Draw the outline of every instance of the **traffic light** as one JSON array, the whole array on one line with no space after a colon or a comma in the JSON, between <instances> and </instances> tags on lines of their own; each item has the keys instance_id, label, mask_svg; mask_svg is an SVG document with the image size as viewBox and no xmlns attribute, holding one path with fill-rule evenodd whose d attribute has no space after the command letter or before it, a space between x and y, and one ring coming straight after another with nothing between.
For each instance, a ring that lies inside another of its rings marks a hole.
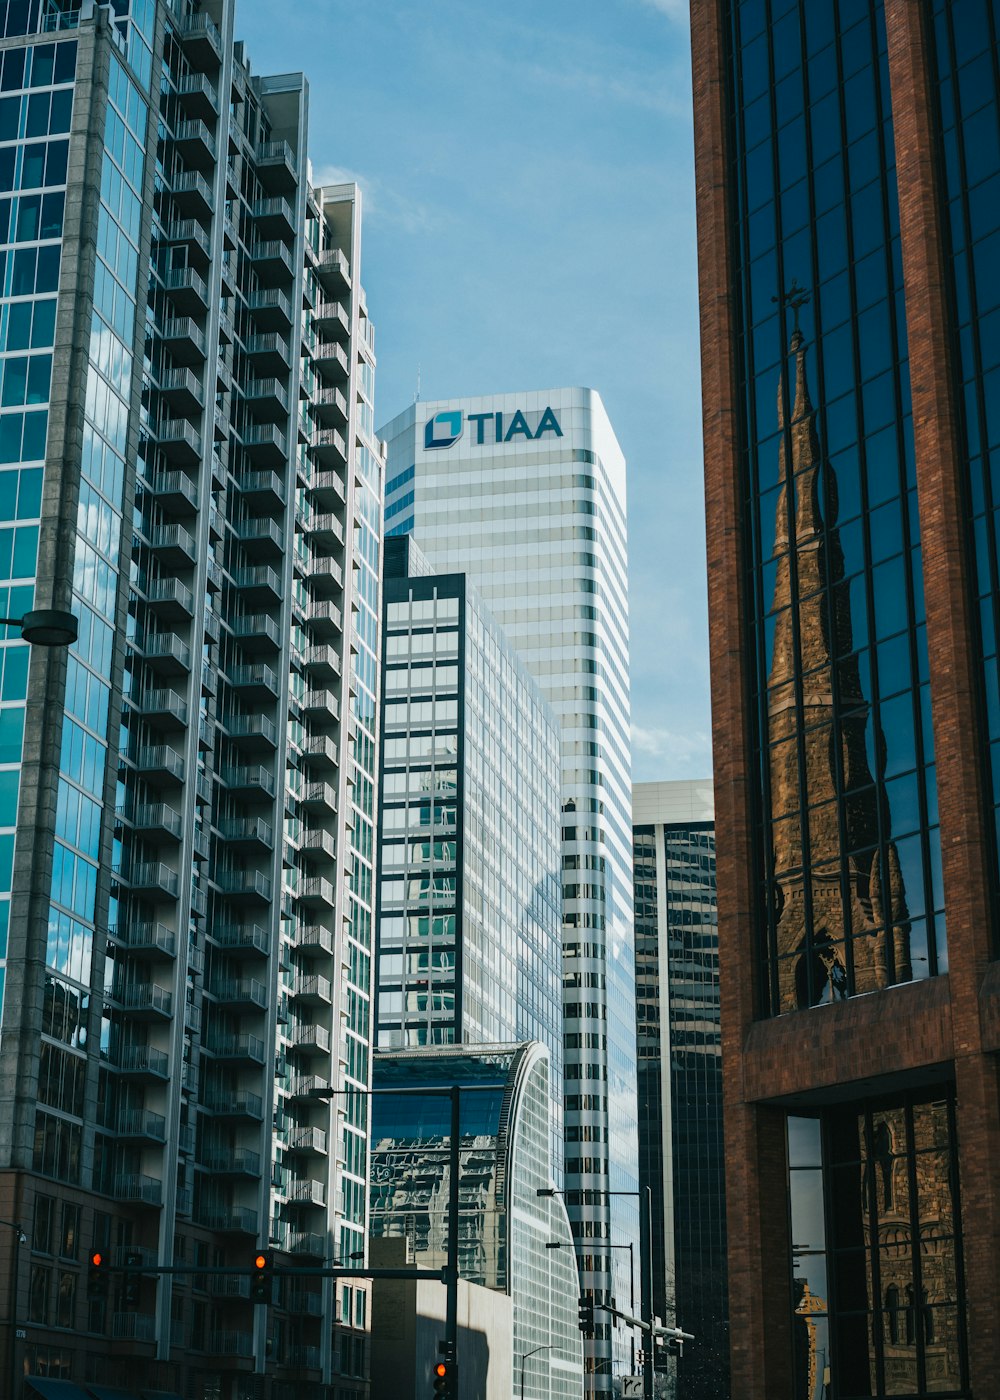
<instances>
[{"instance_id":1,"label":"traffic light","mask_svg":"<svg viewBox=\"0 0 1000 1400\"><path fill-rule=\"evenodd\" d=\"M272 1300L272 1282L273 1256L270 1251L258 1250L253 1259L253 1273L251 1279L251 1301L255 1304L269 1304Z\"/></svg>"},{"instance_id":2,"label":"traffic light","mask_svg":"<svg viewBox=\"0 0 1000 1400\"><path fill-rule=\"evenodd\" d=\"M123 1304L126 1309L137 1309L140 1301L141 1285L141 1274L137 1272L126 1272L123 1285ZM126 1269L131 1270L136 1268L142 1263L142 1254L138 1251L127 1251L125 1258Z\"/></svg>"},{"instance_id":3,"label":"traffic light","mask_svg":"<svg viewBox=\"0 0 1000 1400\"><path fill-rule=\"evenodd\" d=\"M671 1337L666 1339L665 1346L667 1353L680 1357L683 1353L683 1338Z\"/></svg>"},{"instance_id":4,"label":"traffic light","mask_svg":"<svg viewBox=\"0 0 1000 1400\"><path fill-rule=\"evenodd\" d=\"M109 1280L107 1256L102 1250L93 1250L88 1257L88 1271L87 1296L92 1299L106 1298L108 1294Z\"/></svg>"},{"instance_id":5,"label":"traffic light","mask_svg":"<svg viewBox=\"0 0 1000 1400\"><path fill-rule=\"evenodd\" d=\"M457 1372L453 1361L439 1360L435 1365L433 1370L434 1382L434 1395L442 1400L453 1400L456 1395L456 1388L455 1384Z\"/></svg>"},{"instance_id":6,"label":"traffic light","mask_svg":"<svg viewBox=\"0 0 1000 1400\"><path fill-rule=\"evenodd\" d=\"M579 1296L578 1305L579 1329L586 1337L593 1337L595 1331L594 1308L594 1301L592 1295L583 1294Z\"/></svg>"}]
</instances>

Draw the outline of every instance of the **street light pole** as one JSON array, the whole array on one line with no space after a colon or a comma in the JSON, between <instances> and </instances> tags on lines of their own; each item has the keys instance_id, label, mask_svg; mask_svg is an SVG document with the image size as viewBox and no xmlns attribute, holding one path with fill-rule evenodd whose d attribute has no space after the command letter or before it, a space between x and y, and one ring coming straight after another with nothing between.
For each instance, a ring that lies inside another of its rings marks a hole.
<instances>
[{"instance_id":1,"label":"street light pole","mask_svg":"<svg viewBox=\"0 0 1000 1400\"><path fill-rule=\"evenodd\" d=\"M9 1304L9 1351L8 1356L9 1384L8 1395L10 1400L14 1400L17 1379L16 1362L17 1308L17 1298L19 1278L19 1261L21 1245L27 1242L27 1237L20 1223L0 1219L0 1225L10 1228L14 1232Z\"/></svg>"},{"instance_id":2,"label":"street light pole","mask_svg":"<svg viewBox=\"0 0 1000 1400\"><path fill-rule=\"evenodd\" d=\"M527 1359L537 1353L545 1350L554 1349L555 1344L543 1344L521 1355L520 1382L520 1400L524 1400L525 1376L525 1363Z\"/></svg>"}]
</instances>

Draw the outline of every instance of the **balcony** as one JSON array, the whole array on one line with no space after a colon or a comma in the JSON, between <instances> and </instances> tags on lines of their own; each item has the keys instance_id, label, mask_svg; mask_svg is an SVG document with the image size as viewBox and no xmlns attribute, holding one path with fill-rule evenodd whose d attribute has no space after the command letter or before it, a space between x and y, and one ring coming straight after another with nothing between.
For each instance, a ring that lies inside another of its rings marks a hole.
<instances>
[{"instance_id":1,"label":"balcony","mask_svg":"<svg viewBox=\"0 0 1000 1400\"><path fill-rule=\"evenodd\" d=\"M192 415L200 412L204 404L204 387L197 377L188 367L165 371L160 378L160 397L175 410L179 410L182 415Z\"/></svg>"},{"instance_id":2,"label":"balcony","mask_svg":"<svg viewBox=\"0 0 1000 1400\"><path fill-rule=\"evenodd\" d=\"M197 1216L197 1222L204 1227L218 1232L256 1235L258 1226L258 1212L249 1207L219 1205L203 1202Z\"/></svg>"},{"instance_id":3,"label":"balcony","mask_svg":"<svg viewBox=\"0 0 1000 1400\"><path fill-rule=\"evenodd\" d=\"M272 895L272 880L259 871L228 871L217 874L216 881L222 894L235 903L269 903Z\"/></svg>"},{"instance_id":4,"label":"balcony","mask_svg":"<svg viewBox=\"0 0 1000 1400\"><path fill-rule=\"evenodd\" d=\"M288 1196L288 1205L312 1207L316 1206L321 1207L325 1205L325 1188L322 1182L310 1179L298 1181L293 1181L290 1185Z\"/></svg>"},{"instance_id":5,"label":"balcony","mask_svg":"<svg viewBox=\"0 0 1000 1400\"><path fill-rule=\"evenodd\" d=\"M162 1205L162 1182L158 1179L139 1173L128 1173L115 1176L111 1195L119 1202L148 1205L158 1207ZM131 1317L138 1316L134 1314L127 1314Z\"/></svg>"},{"instance_id":6,"label":"balcony","mask_svg":"<svg viewBox=\"0 0 1000 1400\"><path fill-rule=\"evenodd\" d=\"M189 258L207 271L212 259L212 244L203 224L195 219L177 220L170 225L165 234L165 241L174 244L184 244Z\"/></svg>"},{"instance_id":7,"label":"balcony","mask_svg":"<svg viewBox=\"0 0 1000 1400\"><path fill-rule=\"evenodd\" d=\"M175 205L181 212L192 216L207 224L215 208L215 197L212 188L201 173L192 170L174 175L171 184L171 189Z\"/></svg>"},{"instance_id":8,"label":"balcony","mask_svg":"<svg viewBox=\"0 0 1000 1400\"><path fill-rule=\"evenodd\" d=\"M332 1005L332 990L330 980L321 976L297 977L289 991L289 995L303 1005Z\"/></svg>"},{"instance_id":9,"label":"balcony","mask_svg":"<svg viewBox=\"0 0 1000 1400\"><path fill-rule=\"evenodd\" d=\"M346 503L346 487L342 473L335 471L319 471L312 474L308 481L308 489L315 505L321 509L334 509Z\"/></svg>"},{"instance_id":10,"label":"balcony","mask_svg":"<svg viewBox=\"0 0 1000 1400\"><path fill-rule=\"evenodd\" d=\"M288 341L276 332L262 332L248 337L245 348L247 354L254 363L257 372L265 375L269 372L278 375L287 374L291 364L290 350Z\"/></svg>"},{"instance_id":11,"label":"balcony","mask_svg":"<svg viewBox=\"0 0 1000 1400\"><path fill-rule=\"evenodd\" d=\"M151 430L163 456L170 460L179 461L191 466L197 465L200 461L202 453L202 439L200 433L185 419L165 419Z\"/></svg>"},{"instance_id":12,"label":"balcony","mask_svg":"<svg viewBox=\"0 0 1000 1400\"><path fill-rule=\"evenodd\" d=\"M290 300L280 289L272 288L253 291L248 300L248 305L258 325L265 330L274 329L290 330L294 320Z\"/></svg>"},{"instance_id":13,"label":"balcony","mask_svg":"<svg viewBox=\"0 0 1000 1400\"><path fill-rule=\"evenodd\" d=\"M220 836L233 850L273 849L274 833L270 824L258 817L222 818L219 823Z\"/></svg>"},{"instance_id":14,"label":"balcony","mask_svg":"<svg viewBox=\"0 0 1000 1400\"><path fill-rule=\"evenodd\" d=\"M158 674L165 675L185 675L191 670L191 655L189 646L185 643L173 632L164 632L137 638L134 644L136 648Z\"/></svg>"},{"instance_id":15,"label":"balcony","mask_svg":"<svg viewBox=\"0 0 1000 1400\"><path fill-rule=\"evenodd\" d=\"M141 953L149 960L173 960L176 955L176 936L173 930L161 922L149 921L130 922L110 926L108 932L125 948L132 952Z\"/></svg>"},{"instance_id":16,"label":"balcony","mask_svg":"<svg viewBox=\"0 0 1000 1400\"><path fill-rule=\"evenodd\" d=\"M163 284L175 309L182 314L204 315L210 303L210 294L207 284L197 271L190 267L171 270L163 275Z\"/></svg>"},{"instance_id":17,"label":"balcony","mask_svg":"<svg viewBox=\"0 0 1000 1400\"><path fill-rule=\"evenodd\" d=\"M219 1002L224 1002L230 1007L255 1007L262 1010L266 1009L268 1001L267 987L263 983L251 978L241 980L215 978L207 989L210 995Z\"/></svg>"},{"instance_id":18,"label":"balcony","mask_svg":"<svg viewBox=\"0 0 1000 1400\"><path fill-rule=\"evenodd\" d=\"M318 771L333 771L339 766L339 750L334 741L327 736L314 736L306 739L301 748L302 756L312 769ZM308 842L302 842L303 850L313 848Z\"/></svg>"},{"instance_id":19,"label":"balcony","mask_svg":"<svg viewBox=\"0 0 1000 1400\"><path fill-rule=\"evenodd\" d=\"M289 241L294 239L297 228L296 215L291 205L284 199L280 197L257 199L252 206L251 211L258 234L268 238L283 238Z\"/></svg>"},{"instance_id":20,"label":"balcony","mask_svg":"<svg viewBox=\"0 0 1000 1400\"><path fill-rule=\"evenodd\" d=\"M168 838L180 842L183 835L183 823L181 814L165 803L143 803L134 808L129 818L133 829L140 832L152 834L158 838Z\"/></svg>"},{"instance_id":21,"label":"balcony","mask_svg":"<svg viewBox=\"0 0 1000 1400\"><path fill-rule=\"evenodd\" d=\"M189 532L178 524L156 525L150 533L150 545L161 562L179 567L193 567L196 557L196 542Z\"/></svg>"},{"instance_id":22,"label":"balcony","mask_svg":"<svg viewBox=\"0 0 1000 1400\"><path fill-rule=\"evenodd\" d=\"M276 725L267 716L258 714L232 715L225 722L226 731L230 737L238 741L243 751L265 751L272 752L276 749L279 737Z\"/></svg>"},{"instance_id":23,"label":"balcony","mask_svg":"<svg viewBox=\"0 0 1000 1400\"><path fill-rule=\"evenodd\" d=\"M161 729L174 729L186 727L188 718L188 703L184 698L171 689L164 687L146 691L130 701L133 708L151 724Z\"/></svg>"},{"instance_id":24,"label":"balcony","mask_svg":"<svg viewBox=\"0 0 1000 1400\"><path fill-rule=\"evenodd\" d=\"M290 1312L299 1316L318 1318L323 1316L323 1305L322 1296L318 1291L303 1288L290 1290L288 1304Z\"/></svg>"},{"instance_id":25,"label":"balcony","mask_svg":"<svg viewBox=\"0 0 1000 1400\"><path fill-rule=\"evenodd\" d=\"M125 868L117 867L113 871L120 884L135 893L156 901L164 898L176 900L179 894L179 882L177 874L164 864L159 862L141 862L127 865Z\"/></svg>"},{"instance_id":26,"label":"balcony","mask_svg":"<svg viewBox=\"0 0 1000 1400\"><path fill-rule=\"evenodd\" d=\"M339 702L334 692L325 687L310 687L305 693L302 703L302 709L304 713L318 723L330 723L339 721Z\"/></svg>"},{"instance_id":27,"label":"balcony","mask_svg":"<svg viewBox=\"0 0 1000 1400\"><path fill-rule=\"evenodd\" d=\"M351 333L351 323L350 314L340 302L331 300L319 303L313 310L313 323L328 337L345 343L349 340Z\"/></svg>"},{"instance_id":28,"label":"balcony","mask_svg":"<svg viewBox=\"0 0 1000 1400\"><path fill-rule=\"evenodd\" d=\"M249 653L266 652L280 652L282 644L281 633L276 622L266 612L240 615L231 621L231 633L241 644L244 651Z\"/></svg>"},{"instance_id":29,"label":"balcony","mask_svg":"<svg viewBox=\"0 0 1000 1400\"><path fill-rule=\"evenodd\" d=\"M344 544L344 526L338 517L331 513L312 513L300 517L303 532L308 535L312 542L328 549Z\"/></svg>"},{"instance_id":30,"label":"balcony","mask_svg":"<svg viewBox=\"0 0 1000 1400\"><path fill-rule=\"evenodd\" d=\"M263 1103L260 1096L244 1089L227 1089L221 1087L217 1089L209 1089L205 1101L208 1111L216 1117L222 1119L246 1119L261 1121L263 1114Z\"/></svg>"},{"instance_id":31,"label":"balcony","mask_svg":"<svg viewBox=\"0 0 1000 1400\"><path fill-rule=\"evenodd\" d=\"M240 589L244 603L253 604L280 604L284 594L282 580L278 573L269 567L264 565L237 570L232 577L236 588Z\"/></svg>"},{"instance_id":32,"label":"balcony","mask_svg":"<svg viewBox=\"0 0 1000 1400\"><path fill-rule=\"evenodd\" d=\"M206 1281L209 1293L215 1298L249 1300L251 1282L249 1277L209 1276Z\"/></svg>"},{"instance_id":33,"label":"balcony","mask_svg":"<svg viewBox=\"0 0 1000 1400\"><path fill-rule=\"evenodd\" d=\"M316 268L316 274L322 286L333 296L339 296L349 290L351 285L350 265L344 252L339 249L329 249L320 254Z\"/></svg>"},{"instance_id":34,"label":"balcony","mask_svg":"<svg viewBox=\"0 0 1000 1400\"><path fill-rule=\"evenodd\" d=\"M130 1312L114 1312L112 1322L112 1335L114 1340L122 1340L144 1342L154 1342L156 1338L156 1321L153 1315Z\"/></svg>"},{"instance_id":35,"label":"balcony","mask_svg":"<svg viewBox=\"0 0 1000 1400\"><path fill-rule=\"evenodd\" d=\"M309 347L313 361L320 367L325 377L333 380L346 381L350 375L350 360L347 353L337 341L316 337Z\"/></svg>"},{"instance_id":36,"label":"balcony","mask_svg":"<svg viewBox=\"0 0 1000 1400\"><path fill-rule=\"evenodd\" d=\"M293 1076L288 1083L288 1094L292 1099L309 1100L325 1097L325 1093L330 1087L327 1079L317 1075L310 1075L306 1076Z\"/></svg>"},{"instance_id":37,"label":"balcony","mask_svg":"<svg viewBox=\"0 0 1000 1400\"><path fill-rule=\"evenodd\" d=\"M247 454L253 461L280 467L286 463L288 454L288 444L284 433L274 424L265 424L259 423L247 428L243 434L243 442ZM284 490L282 484L275 478L277 485L277 496L280 503L284 504Z\"/></svg>"},{"instance_id":38,"label":"balcony","mask_svg":"<svg viewBox=\"0 0 1000 1400\"><path fill-rule=\"evenodd\" d=\"M303 669L307 672L311 680L329 683L340 679L340 654L334 646L314 646L302 654L301 661Z\"/></svg>"},{"instance_id":39,"label":"balcony","mask_svg":"<svg viewBox=\"0 0 1000 1400\"><path fill-rule=\"evenodd\" d=\"M237 479L237 486L246 504L252 508L269 510L284 507L287 492L284 483L275 471L246 471ZM276 433L275 443L279 439L283 444L283 436L271 425L258 425L251 430L252 434L268 435ZM255 446L260 447L262 442L258 442Z\"/></svg>"},{"instance_id":40,"label":"balcony","mask_svg":"<svg viewBox=\"0 0 1000 1400\"><path fill-rule=\"evenodd\" d=\"M178 364L187 365L204 363L207 353L205 334L191 317L172 317L164 322L161 329L161 338L169 349L173 358Z\"/></svg>"},{"instance_id":41,"label":"balcony","mask_svg":"<svg viewBox=\"0 0 1000 1400\"><path fill-rule=\"evenodd\" d=\"M338 426L346 429L348 418L348 405L344 393L336 385L315 390L310 399L310 406L315 418L326 426Z\"/></svg>"},{"instance_id":42,"label":"balcony","mask_svg":"<svg viewBox=\"0 0 1000 1400\"><path fill-rule=\"evenodd\" d=\"M292 1232L288 1238L286 1252L294 1256L322 1259L326 1256L327 1249L326 1236L315 1232Z\"/></svg>"},{"instance_id":43,"label":"balcony","mask_svg":"<svg viewBox=\"0 0 1000 1400\"><path fill-rule=\"evenodd\" d=\"M174 146L186 163L195 167L202 172L211 172L216 160L217 148L215 139L205 122L196 117L176 124L174 135Z\"/></svg>"},{"instance_id":44,"label":"balcony","mask_svg":"<svg viewBox=\"0 0 1000 1400\"><path fill-rule=\"evenodd\" d=\"M115 1129L119 1138L150 1143L163 1143L166 1139L166 1120L164 1116L142 1109L127 1109L119 1111L115 1124Z\"/></svg>"},{"instance_id":45,"label":"balcony","mask_svg":"<svg viewBox=\"0 0 1000 1400\"><path fill-rule=\"evenodd\" d=\"M220 114L219 96L215 85L202 74L195 73L180 79L177 90L183 110L192 116L206 118L216 117Z\"/></svg>"},{"instance_id":46,"label":"balcony","mask_svg":"<svg viewBox=\"0 0 1000 1400\"><path fill-rule=\"evenodd\" d=\"M343 629L343 623L342 612L339 606L329 601L314 603L309 607L305 617L305 621L314 635L324 638L330 638L342 635Z\"/></svg>"},{"instance_id":47,"label":"balcony","mask_svg":"<svg viewBox=\"0 0 1000 1400\"><path fill-rule=\"evenodd\" d=\"M255 555L281 553L284 548L284 532L270 517L253 517L235 523L234 529L236 537L248 555Z\"/></svg>"},{"instance_id":48,"label":"balcony","mask_svg":"<svg viewBox=\"0 0 1000 1400\"><path fill-rule=\"evenodd\" d=\"M298 182L298 174L294 153L285 141L278 140L259 144L255 153L258 178L263 186L271 191L288 192L294 190Z\"/></svg>"},{"instance_id":49,"label":"balcony","mask_svg":"<svg viewBox=\"0 0 1000 1400\"><path fill-rule=\"evenodd\" d=\"M279 682L276 674L269 666L262 664L236 666L231 669L228 676L229 684L247 697L253 696L257 697L268 696L276 699L279 694Z\"/></svg>"},{"instance_id":50,"label":"balcony","mask_svg":"<svg viewBox=\"0 0 1000 1400\"><path fill-rule=\"evenodd\" d=\"M294 893L301 905L333 909L336 901L335 890L332 883L321 878L310 878L300 882Z\"/></svg>"},{"instance_id":51,"label":"balcony","mask_svg":"<svg viewBox=\"0 0 1000 1400\"><path fill-rule=\"evenodd\" d=\"M248 406L257 418L271 418L288 417L288 399L286 390L279 379L273 377L251 380L245 387L244 396Z\"/></svg>"},{"instance_id":52,"label":"balcony","mask_svg":"<svg viewBox=\"0 0 1000 1400\"><path fill-rule=\"evenodd\" d=\"M172 1017L173 993L167 989L153 984L137 982L112 988L111 1000L116 1006L136 1019L152 1021L167 1020Z\"/></svg>"},{"instance_id":53,"label":"balcony","mask_svg":"<svg viewBox=\"0 0 1000 1400\"><path fill-rule=\"evenodd\" d=\"M218 1059L237 1062L248 1062L258 1065L263 1065L265 1061L265 1042L258 1037L250 1034L237 1034L228 1036L218 1035L210 1038L204 1048Z\"/></svg>"},{"instance_id":54,"label":"balcony","mask_svg":"<svg viewBox=\"0 0 1000 1400\"><path fill-rule=\"evenodd\" d=\"M200 13L187 16L180 29L180 36L184 51L189 61L194 68L204 71L217 70L222 60L222 37L217 27L207 14Z\"/></svg>"},{"instance_id":55,"label":"balcony","mask_svg":"<svg viewBox=\"0 0 1000 1400\"><path fill-rule=\"evenodd\" d=\"M299 1127L293 1129L288 1133L285 1151L299 1155L323 1157L327 1155L328 1151L326 1131L315 1127Z\"/></svg>"},{"instance_id":56,"label":"balcony","mask_svg":"<svg viewBox=\"0 0 1000 1400\"><path fill-rule=\"evenodd\" d=\"M131 759L137 769L143 777L150 781L177 783L183 782L185 771L184 758L167 744L142 747Z\"/></svg>"},{"instance_id":57,"label":"balcony","mask_svg":"<svg viewBox=\"0 0 1000 1400\"><path fill-rule=\"evenodd\" d=\"M306 563L305 570L306 576L313 591L318 595L327 596L342 589L343 585L343 570L332 556L320 556L314 555Z\"/></svg>"},{"instance_id":58,"label":"balcony","mask_svg":"<svg viewBox=\"0 0 1000 1400\"><path fill-rule=\"evenodd\" d=\"M327 783L318 782L308 784L302 789L299 799L299 805L303 810L320 812L332 815L337 812L337 794L335 788Z\"/></svg>"},{"instance_id":59,"label":"balcony","mask_svg":"<svg viewBox=\"0 0 1000 1400\"><path fill-rule=\"evenodd\" d=\"M149 1082L165 1082L169 1077L169 1057L164 1051L144 1045L125 1045L119 1051L114 1066L121 1076Z\"/></svg>"},{"instance_id":60,"label":"balcony","mask_svg":"<svg viewBox=\"0 0 1000 1400\"><path fill-rule=\"evenodd\" d=\"M330 1031L321 1025L298 1025L290 1028L287 1037L289 1044L289 1049L305 1057L312 1055L322 1056L329 1053L330 1045ZM293 1147L292 1140L295 1136L294 1132L289 1139L289 1150ZM326 1141L324 1132L322 1151L326 1152ZM321 1130L303 1129L302 1132L318 1132ZM304 1148L295 1150L307 1150Z\"/></svg>"},{"instance_id":61,"label":"balcony","mask_svg":"<svg viewBox=\"0 0 1000 1400\"><path fill-rule=\"evenodd\" d=\"M269 956L271 945L269 930L259 925L233 924L223 924L209 930L210 936L218 946L225 949L234 957Z\"/></svg>"},{"instance_id":62,"label":"balcony","mask_svg":"<svg viewBox=\"0 0 1000 1400\"><path fill-rule=\"evenodd\" d=\"M275 780L273 774L260 765L230 765L223 768L220 773L221 781L232 794L244 796L252 800L259 800L263 797L273 798L275 791Z\"/></svg>"},{"instance_id":63,"label":"balcony","mask_svg":"<svg viewBox=\"0 0 1000 1400\"><path fill-rule=\"evenodd\" d=\"M214 1174L226 1176L259 1178L261 1169L261 1158L260 1154L247 1148L218 1146L205 1148L201 1165Z\"/></svg>"},{"instance_id":64,"label":"balcony","mask_svg":"<svg viewBox=\"0 0 1000 1400\"><path fill-rule=\"evenodd\" d=\"M168 621L186 621L193 617L195 609L193 592L178 579L170 577L150 579L146 584L144 591L147 604L162 619Z\"/></svg>"},{"instance_id":65,"label":"balcony","mask_svg":"<svg viewBox=\"0 0 1000 1400\"><path fill-rule=\"evenodd\" d=\"M319 924L311 923L297 925L294 932L294 944L298 952L307 956L332 956L334 951L333 934L329 929Z\"/></svg>"},{"instance_id":66,"label":"balcony","mask_svg":"<svg viewBox=\"0 0 1000 1400\"><path fill-rule=\"evenodd\" d=\"M290 252L284 243L277 239L267 239L250 243L249 256L260 283L265 287L288 283L294 279L294 269Z\"/></svg>"},{"instance_id":67,"label":"balcony","mask_svg":"<svg viewBox=\"0 0 1000 1400\"><path fill-rule=\"evenodd\" d=\"M252 1358L254 1354L253 1334L249 1332L226 1330L215 1330L210 1333L208 1351L213 1355L218 1356L242 1358ZM226 1230L231 1227L215 1224L205 1218L202 1223L213 1229ZM240 1231L244 1233L255 1233L256 1226L253 1231Z\"/></svg>"}]
</instances>

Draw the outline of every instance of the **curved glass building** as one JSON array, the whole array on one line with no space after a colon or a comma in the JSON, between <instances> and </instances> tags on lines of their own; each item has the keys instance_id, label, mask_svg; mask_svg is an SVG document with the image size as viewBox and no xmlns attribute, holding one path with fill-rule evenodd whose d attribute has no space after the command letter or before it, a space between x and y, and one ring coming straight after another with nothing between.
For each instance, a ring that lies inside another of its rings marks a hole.
<instances>
[{"instance_id":1,"label":"curved glass building","mask_svg":"<svg viewBox=\"0 0 1000 1400\"><path fill-rule=\"evenodd\" d=\"M539 1197L539 1190L551 1189L548 1055L542 1044L428 1048L375 1054L372 1109L371 1230L373 1237L406 1236L421 1267L438 1268L446 1264L448 1223L450 1102L446 1095L394 1095L386 1090L462 1086L459 1242L460 1274L464 1280L510 1295L513 1306L513 1391L520 1392L524 1364L524 1400L579 1400L583 1387L583 1351L576 1311L578 1283L569 1218L560 1196Z\"/></svg>"}]
</instances>

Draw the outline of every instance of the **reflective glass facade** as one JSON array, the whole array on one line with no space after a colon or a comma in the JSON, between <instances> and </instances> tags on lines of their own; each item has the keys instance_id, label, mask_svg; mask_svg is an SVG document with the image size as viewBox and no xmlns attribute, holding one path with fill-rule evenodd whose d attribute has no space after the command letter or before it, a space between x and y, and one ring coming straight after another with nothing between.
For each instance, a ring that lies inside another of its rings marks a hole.
<instances>
[{"instance_id":1,"label":"reflective glass facade","mask_svg":"<svg viewBox=\"0 0 1000 1400\"><path fill-rule=\"evenodd\" d=\"M762 955L767 965L762 1010L776 1014L935 974L947 968L924 610L886 41L881 5L859 0L837 6L751 0L729 4L731 131L737 179L738 260L747 600L752 619L750 669L760 787L756 808Z\"/></svg>"},{"instance_id":2,"label":"reflective glass facade","mask_svg":"<svg viewBox=\"0 0 1000 1400\"><path fill-rule=\"evenodd\" d=\"M593 390L563 389L416 404L380 430L388 442L386 533L411 532L435 571L468 573L557 715L561 726L564 1062L567 1202L577 1240L584 1288L601 1298L629 1293L627 1253L597 1248L600 1243L638 1241L637 1209L627 1194L610 1206L606 1191L636 1191L635 1040L631 830L625 464L603 405ZM600 1321L588 1358L599 1394L611 1389L613 1339L620 1371L631 1361L623 1333Z\"/></svg>"},{"instance_id":3,"label":"reflective glass facade","mask_svg":"<svg viewBox=\"0 0 1000 1400\"><path fill-rule=\"evenodd\" d=\"M577 1318L577 1274L567 1210L558 1196L540 1198L537 1191L551 1187L548 1060L540 1044L380 1053L376 1056L372 1118L372 1236L405 1236L413 1242L415 1262L423 1268L440 1268L447 1261L450 1109L449 1096L391 1095L394 1083L407 1088L460 1085L464 1090L460 1107L459 1266L462 1279L509 1294L513 1303L513 1350L515 1373L510 1379L511 1394L520 1394L520 1358L537 1347L542 1348L525 1371L524 1396L533 1400L579 1400L583 1387L583 1351Z\"/></svg>"},{"instance_id":4,"label":"reflective glass facade","mask_svg":"<svg viewBox=\"0 0 1000 1400\"><path fill-rule=\"evenodd\" d=\"M411 541L395 536L386 545L383 725L378 910L377 1039L380 1046L541 1041L549 1053L554 1177L561 1185L563 1145L559 808L558 793L559 733L554 716L475 589L461 575L411 575L414 565L396 557Z\"/></svg>"},{"instance_id":5,"label":"reflective glass facade","mask_svg":"<svg viewBox=\"0 0 1000 1400\"><path fill-rule=\"evenodd\" d=\"M697 1338L669 1368L677 1400L729 1400L728 1325L719 968L716 901L714 817L710 782L637 783L633 789L636 934L636 1006L637 1018L640 1186L652 1192L653 1312Z\"/></svg>"},{"instance_id":6,"label":"reflective glass facade","mask_svg":"<svg viewBox=\"0 0 1000 1400\"><path fill-rule=\"evenodd\" d=\"M1000 417L997 412L1000 376L1000 84L996 68L1000 7L980 0L954 7L939 0L932 7L932 79L943 157L940 168L942 210L948 255L948 289L952 319L954 387L965 468L982 664L982 689L994 842L1000 843L1000 686L998 647L1000 577L997 512L1000 507ZM997 897L998 861L991 861L994 893Z\"/></svg>"},{"instance_id":7,"label":"reflective glass facade","mask_svg":"<svg viewBox=\"0 0 1000 1400\"><path fill-rule=\"evenodd\" d=\"M788 1117L789 1186L793 1248L795 1400L823 1400L827 1397L967 1395L964 1351L964 1288L958 1226L957 1165L953 1102L949 1095L930 1100L906 1099L833 1109L817 1117Z\"/></svg>"}]
</instances>

